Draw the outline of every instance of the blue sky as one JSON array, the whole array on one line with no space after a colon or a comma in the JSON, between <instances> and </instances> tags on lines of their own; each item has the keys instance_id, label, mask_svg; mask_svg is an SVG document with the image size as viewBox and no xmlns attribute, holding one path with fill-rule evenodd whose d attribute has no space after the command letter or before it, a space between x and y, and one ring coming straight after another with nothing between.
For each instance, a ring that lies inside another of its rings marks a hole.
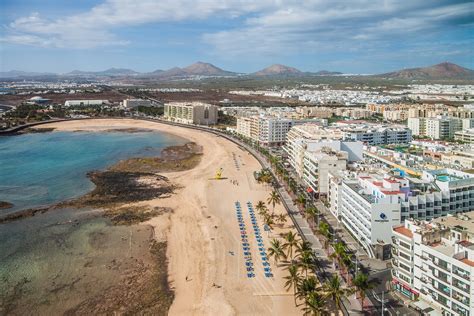
<instances>
[{"instance_id":1,"label":"blue sky","mask_svg":"<svg viewBox=\"0 0 474 316\"><path fill-rule=\"evenodd\" d=\"M422 66L449 61L474 69L474 2L450 0L205 0L78 0L74 1L52 0L1 0L0 5L0 71L12 70L66 72L76 69L85 70L101 70L112 67L129 68L139 71L149 71L187 65L199 60L209 62L227 70L242 72L252 72L274 63L286 64L305 71L330 70L352 73L379 73L402 68Z\"/></svg>"}]
</instances>

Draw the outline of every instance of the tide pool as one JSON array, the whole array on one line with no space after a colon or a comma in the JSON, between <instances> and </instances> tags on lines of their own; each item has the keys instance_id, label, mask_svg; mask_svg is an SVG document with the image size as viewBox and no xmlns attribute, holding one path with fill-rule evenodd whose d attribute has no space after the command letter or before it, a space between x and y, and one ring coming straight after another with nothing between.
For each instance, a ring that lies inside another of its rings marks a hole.
<instances>
[{"instance_id":1,"label":"tide pool","mask_svg":"<svg viewBox=\"0 0 474 316\"><path fill-rule=\"evenodd\" d=\"M149 131L131 132L112 131L114 132L58 132L23 134L24 135L0 137L0 200L15 204L13 208L0 211L0 215L23 209L48 205L83 195L93 189L93 183L87 179L87 172L94 170L101 170L123 159L134 157L141 157L158 156L163 148L186 143L185 139L169 134Z\"/></svg>"}]
</instances>

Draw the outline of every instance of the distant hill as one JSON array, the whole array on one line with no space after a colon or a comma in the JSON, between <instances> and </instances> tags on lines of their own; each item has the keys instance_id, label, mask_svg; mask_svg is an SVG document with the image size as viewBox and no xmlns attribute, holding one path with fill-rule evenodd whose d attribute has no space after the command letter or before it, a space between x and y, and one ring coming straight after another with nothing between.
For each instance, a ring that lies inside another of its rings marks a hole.
<instances>
[{"instance_id":1,"label":"distant hill","mask_svg":"<svg viewBox=\"0 0 474 316\"><path fill-rule=\"evenodd\" d=\"M462 67L453 63L446 62L427 67L406 69L388 73L377 75L377 76L381 77L403 79L474 79L474 70Z\"/></svg>"},{"instance_id":2,"label":"distant hill","mask_svg":"<svg viewBox=\"0 0 474 316\"><path fill-rule=\"evenodd\" d=\"M193 64L183 68L175 67L165 71L156 71L152 73L148 73L145 75L149 76L156 77L164 79L169 78L179 77L200 76L229 76L236 75L236 73L224 70L213 65L209 63L197 62Z\"/></svg>"},{"instance_id":3,"label":"distant hill","mask_svg":"<svg viewBox=\"0 0 474 316\"><path fill-rule=\"evenodd\" d=\"M234 75L235 73L228 71L226 71L213 65L209 63L199 62L197 62L193 64L181 69L189 75L213 76L221 76Z\"/></svg>"},{"instance_id":4,"label":"distant hill","mask_svg":"<svg viewBox=\"0 0 474 316\"><path fill-rule=\"evenodd\" d=\"M63 75L68 76L112 76L110 77L117 76L131 76L139 74L139 73L135 71L130 69L118 68L111 68L106 70L93 72L94 71L85 71L75 70L65 74Z\"/></svg>"},{"instance_id":5,"label":"distant hill","mask_svg":"<svg viewBox=\"0 0 474 316\"><path fill-rule=\"evenodd\" d=\"M261 70L253 73L250 75L259 76L277 76L294 75L298 75L303 74L301 71L295 68L279 64L274 64Z\"/></svg>"},{"instance_id":6,"label":"distant hill","mask_svg":"<svg viewBox=\"0 0 474 316\"><path fill-rule=\"evenodd\" d=\"M319 76L331 76L344 74L341 72L330 71L324 70L319 71L314 73L311 73L311 74Z\"/></svg>"}]
</instances>

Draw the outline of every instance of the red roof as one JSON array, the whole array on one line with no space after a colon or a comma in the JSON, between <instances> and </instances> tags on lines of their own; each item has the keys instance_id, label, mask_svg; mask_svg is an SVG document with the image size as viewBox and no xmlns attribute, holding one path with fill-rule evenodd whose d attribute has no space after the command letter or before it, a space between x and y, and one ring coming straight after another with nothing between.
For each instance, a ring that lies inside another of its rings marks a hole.
<instances>
[{"instance_id":1,"label":"red roof","mask_svg":"<svg viewBox=\"0 0 474 316\"><path fill-rule=\"evenodd\" d=\"M392 183L398 183L398 181L389 179L385 179L387 182Z\"/></svg>"},{"instance_id":2,"label":"red roof","mask_svg":"<svg viewBox=\"0 0 474 316\"><path fill-rule=\"evenodd\" d=\"M408 229L403 226L399 226L394 228L394 231L400 234L410 238L413 238L413 234L411 230Z\"/></svg>"},{"instance_id":3,"label":"red roof","mask_svg":"<svg viewBox=\"0 0 474 316\"><path fill-rule=\"evenodd\" d=\"M383 185L383 183L379 181L373 181L373 184L377 186L382 187Z\"/></svg>"},{"instance_id":4,"label":"red roof","mask_svg":"<svg viewBox=\"0 0 474 316\"><path fill-rule=\"evenodd\" d=\"M401 193L402 192L398 190L396 191L390 191L382 190L381 192L387 195L396 195Z\"/></svg>"},{"instance_id":5,"label":"red roof","mask_svg":"<svg viewBox=\"0 0 474 316\"><path fill-rule=\"evenodd\" d=\"M461 241L458 243L464 247L468 247L474 244L469 241L465 240Z\"/></svg>"}]
</instances>

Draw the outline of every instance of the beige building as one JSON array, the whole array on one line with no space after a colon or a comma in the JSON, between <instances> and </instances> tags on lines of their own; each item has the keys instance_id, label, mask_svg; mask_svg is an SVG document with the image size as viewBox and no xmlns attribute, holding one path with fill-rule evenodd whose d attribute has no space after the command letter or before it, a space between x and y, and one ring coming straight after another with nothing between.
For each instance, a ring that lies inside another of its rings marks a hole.
<instances>
[{"instance_id":1,"label":"beige building","mask_svg":"<svg viewBox=\"0 0 474 316\"><path fill-rule=\"evenodd\" d=\"M391 121L404 121L408 119L408 111L406 110L389 110L383 112L383 116L384 120Z\"/></svg>"},{"instance_id":2,"label":"beige building","mask_svg":"<svg viewBox=\"0 0 474 316\"><path fill-rule=\"evenodd\" d=\"M218 115L218 110L217 106L209 104L196 102L188 103L173 102L164 105L164 117L169 120L172 121L189 124L208 125L213 125L217 123Z\"/></svg>"}]
</instances>

